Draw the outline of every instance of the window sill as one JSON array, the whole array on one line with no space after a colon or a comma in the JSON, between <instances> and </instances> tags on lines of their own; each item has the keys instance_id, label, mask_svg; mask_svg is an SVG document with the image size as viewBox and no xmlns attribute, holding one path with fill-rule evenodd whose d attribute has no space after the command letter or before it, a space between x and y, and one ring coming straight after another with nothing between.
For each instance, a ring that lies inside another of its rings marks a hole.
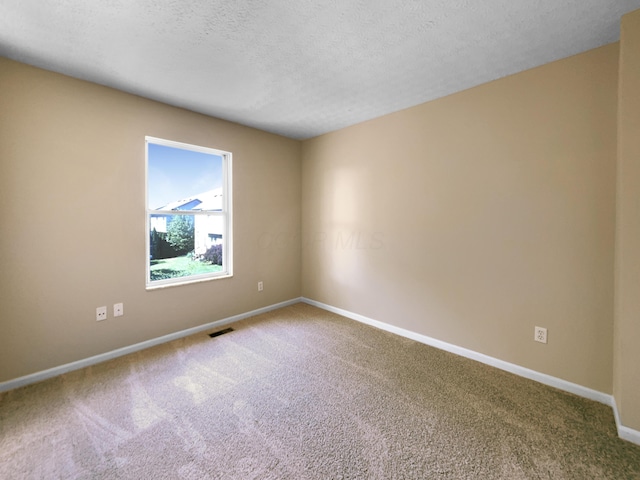
<instances>
[{"instance_id":1,"label":"window sill","mask_svg":"<svg viewBox=\"0 0 640 480\"><path fill-rule=\"evenodd\" d=\"M194 279L165 284L157 285L146 285L146 291L162 290L162 289L178 287L193 284L226 279L233 277L233 274L226 274L213 277L201 278Z\"/></svg>"}]
</instances>

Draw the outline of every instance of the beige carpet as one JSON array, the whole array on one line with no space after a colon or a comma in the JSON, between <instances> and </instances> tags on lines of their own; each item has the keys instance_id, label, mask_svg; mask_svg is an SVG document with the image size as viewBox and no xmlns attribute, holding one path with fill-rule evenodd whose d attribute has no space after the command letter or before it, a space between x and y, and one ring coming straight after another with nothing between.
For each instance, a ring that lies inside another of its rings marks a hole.
<instances>
[{"instance_id":1,"label":"beige carpet","mask_svg":"<svg viewBox=\"0 0 640 480\"><path fill-rule=\"evenodd\" d=\"M612 412L610 408L334 315L302 303L234 324L235 331L211 339L206 332L0 395L0 478L5 479L394 479L640 479L640 448L617 438Z\"/></svg>"}]
</instances>

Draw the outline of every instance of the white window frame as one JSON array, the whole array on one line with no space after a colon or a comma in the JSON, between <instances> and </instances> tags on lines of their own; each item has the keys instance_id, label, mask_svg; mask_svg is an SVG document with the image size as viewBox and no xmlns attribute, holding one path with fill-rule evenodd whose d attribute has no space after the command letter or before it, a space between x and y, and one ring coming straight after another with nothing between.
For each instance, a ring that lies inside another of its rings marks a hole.
<instances>
[{"instance_id":1,"label":"white window frame","mask_svg":"<svg viewBox=\"0 0 640 480\"><path fill-rule=\"evenodd\" d=\"M149 290L232 277L233 273L232 182L232 152L148 136L145 136L145 231L146 245L145 252L146 289ZM174 210L158 210L150 209L149 202L149 187L148 183L149 163L149 144L154 144L220 156L222 157L222 211ZM150 275L150 220L152 214L219 216L223 218L224 232L222 238L222 252L223 258L221 271L195 275L152 281Z\"/></svg>"}]
</instances>

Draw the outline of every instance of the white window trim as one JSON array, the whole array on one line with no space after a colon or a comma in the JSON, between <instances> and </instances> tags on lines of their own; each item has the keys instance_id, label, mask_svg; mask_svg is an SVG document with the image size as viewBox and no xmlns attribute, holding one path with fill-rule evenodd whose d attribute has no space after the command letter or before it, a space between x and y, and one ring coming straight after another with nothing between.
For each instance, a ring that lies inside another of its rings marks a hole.
<instances>
[{"instance_id":1,"label":"white window trim","mask_svg":"<svg viewBox=\"0 0 640 480\"><path fill-rule=\"evenodd\" d=\"M190 144L149 136L145 136L145 258L145 283L147 291L209 281L225 278L233 277L233 250L232 179L232 153L218 149ZM222 175L223 207L221 212L206 212L160 210L150 210L148 202L148 170L149 166L148 149L149 143L221 156L223 160ZM150 274L150 217L152 213L164 213L172 215L207 215L222 216L224 220L226 238L223 238L223 271L161 280L151 281Z\"/></svg>"}]
</instances>

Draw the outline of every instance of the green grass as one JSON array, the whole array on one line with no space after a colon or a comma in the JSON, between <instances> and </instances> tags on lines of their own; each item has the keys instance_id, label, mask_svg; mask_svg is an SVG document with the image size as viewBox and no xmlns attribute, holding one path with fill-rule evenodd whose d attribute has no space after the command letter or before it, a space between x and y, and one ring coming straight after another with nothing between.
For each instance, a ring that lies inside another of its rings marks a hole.
<instances>
[{"instance_id":1,"label":"green grass","mask_svg":"<svg viewBox=\"0 0 640 480\"><path fill-rule=\"evenodd\" d=\"M156 260L151 260L150 265L150 276L152 281L210 273L223 270L221 266L193 260L187 255L179 257Z\"/></svg>"}]
</instances>

